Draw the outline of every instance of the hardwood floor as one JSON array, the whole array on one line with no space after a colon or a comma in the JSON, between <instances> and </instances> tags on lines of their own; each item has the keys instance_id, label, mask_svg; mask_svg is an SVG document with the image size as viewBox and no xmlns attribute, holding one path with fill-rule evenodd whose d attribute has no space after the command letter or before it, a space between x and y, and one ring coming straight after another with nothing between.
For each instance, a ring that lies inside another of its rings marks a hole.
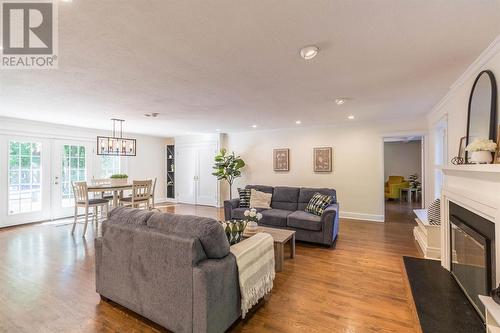
<instances>
[{"instance_id":1,"label":"hardwood floor","mask_svg":"<svg viewBox=\"0 0 500 333\"><path fill-rule=\"evenodd\" d=\"M295 259L285 261L284 271L277 274L273 291L259 307L244 321L237 322L230 332L392 332L403 333L420 331L403 268L402 255L421 257L412 235L413 224L409 223L384 223L342 220L336 250L298 242ZM87 240L81 237L83 226L79 225L74 237L70 233L71 225L60 222L0 230L0 332L158 332L164 329L112 303L102 302L95 292L94 267L93 230L88 230ZM176 205L163 208L171 212L215 217L222 216L222 211L214 208L184 205Z\"/></svg>"}]
</instances>

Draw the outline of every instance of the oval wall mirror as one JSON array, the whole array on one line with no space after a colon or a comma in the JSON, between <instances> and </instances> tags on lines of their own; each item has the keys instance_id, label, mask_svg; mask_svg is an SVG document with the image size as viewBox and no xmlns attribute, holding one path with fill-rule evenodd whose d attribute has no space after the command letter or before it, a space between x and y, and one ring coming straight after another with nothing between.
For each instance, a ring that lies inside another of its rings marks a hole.
<instances>
[{"instance_id":1,"label":"oval wall mirror","mask_svg":"<svg viewBox=\"0 0 500 333\"><path fill-rule=\"evenodd\" d=\"M488 70L486 70L479 73L473 85L470 95L468 109L467 136L466 145L478 138L486 138L496 141L496 134L498 117L497 112L497 88L494 73Z\"/></svg>"}]
</instances>

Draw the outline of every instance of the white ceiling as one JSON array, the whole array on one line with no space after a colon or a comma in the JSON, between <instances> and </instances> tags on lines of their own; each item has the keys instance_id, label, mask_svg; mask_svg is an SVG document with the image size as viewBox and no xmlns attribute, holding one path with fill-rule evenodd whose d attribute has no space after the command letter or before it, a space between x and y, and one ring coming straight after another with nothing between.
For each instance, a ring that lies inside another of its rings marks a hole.
<instances>
[{"instance_id":1,"label":"white ceiling","mask_svg":"<svg viewBox=\"0 0 500 333\"><path fill-rule=\"evenodd\" d=\"M407 0L348 1L292 0L249 1L245 0L191 1L141 0L74 0L59 3L59 70L0 71L0 115L95 128L110 129L112 117L124 118L126 131L164 136L196 132L213 132L217 127L225 132L250 130L253 123L262 128L294 127L296 119L302 121L302 126L346 123L346 116L354 113L358 122L426 113L444 95L451 84L500 32L500 1L441 0L437 1ZM298 56L300 47L311 44L319 45L321 51L315 59L306 62ZM337 106L332 102L338 96L351 98L344 106ZM160 112L157 119L145 118L143 113Z\"/></svg>"}]
</instances>

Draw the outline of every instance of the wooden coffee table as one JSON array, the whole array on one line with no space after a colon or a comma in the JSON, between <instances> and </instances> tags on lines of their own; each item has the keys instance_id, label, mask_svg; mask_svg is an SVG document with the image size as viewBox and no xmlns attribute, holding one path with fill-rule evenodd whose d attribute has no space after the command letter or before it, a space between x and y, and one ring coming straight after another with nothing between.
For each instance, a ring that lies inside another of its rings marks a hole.
<instances>
[{"instance_id":1,"label":"wooden coffee table","mask_svg":"<svg viewBox=\"0 0 500 333\"><path fill-rule=\"evenodd\" d=\"M275 264L275 270L280 273L283 269L285 257L284 254L284 247L287 242L290 244L290 258L294 259L295 255L295 231L291 230L282 229L259 226L258 232L262 232L270 234L273 238L274 242ZM242 237L246 238L250 237L254 234L248 234L244 232Z\"/></svg>"}]
</instances>

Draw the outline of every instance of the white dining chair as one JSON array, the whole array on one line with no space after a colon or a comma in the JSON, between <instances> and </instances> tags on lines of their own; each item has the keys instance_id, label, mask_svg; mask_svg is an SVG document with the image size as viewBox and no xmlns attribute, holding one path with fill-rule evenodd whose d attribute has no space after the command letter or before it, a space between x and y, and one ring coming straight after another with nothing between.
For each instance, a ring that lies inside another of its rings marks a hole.
<instances>
[{"instance_id":1,"label":"white dining chair","mask_svg":"<svg viewBox=\"0 0 500 333\"><path fill-rule=\"evenodd\" d=\"M85 221L83 233L84 238L86 233L88 222L89 208L93 208L93 221L95 218L96 224L96 235L98 230L98 219L99 207L101 207L101 215L104 207L104 212L106 217L108 215L109 207L109 200L100 198L89 198L89 194L87 184L84 180L80 182L73 182L72 184L75 202L74 216L74 220L72 229L71 233L74 233L77 222L78 212L78 208L81 207L85 209L85 216L84 214Z\"/></svg>"},{"instance_id":2,"label":"white dining chair","mask_svg":"<svg viewBox=\"0 0 500 333\"><path fill-rule=\"evenodd\" d=\"M133 207L138 208L142 205L145 205L148 210L150 207L151 194L152 184L152 180L138 181L134 180L132 186L132 196L120 199L120 205L125 206L129 206Z\"/></svg>"},{"instance_id":3,"label":"white dining chair","mask_svg":"<svg viewBox=\"0 0 500 333\"><path fill-rule=\"evenodd\" d=\"M92 184L97 186L102 185L110 185L111 183L111 179L109 178L105 178L101 179L94 179L92 180ZM101 192L100 194L100 198L110 200L110 201L113 200L113 193L111 192Z\"/></svg>"},{"instance_id":4,"label":"white dining chair","mask_svg":"<svg viewBox=\"0 0 500 333\"><path fill-rule=\"evenodd\" d=\"M156 176L153 181L152 189L150 197L150 209L154 209L155 207L155 201L154 197L155 195L155 191L157 179Z\"/></svg>"}]
</instances>

